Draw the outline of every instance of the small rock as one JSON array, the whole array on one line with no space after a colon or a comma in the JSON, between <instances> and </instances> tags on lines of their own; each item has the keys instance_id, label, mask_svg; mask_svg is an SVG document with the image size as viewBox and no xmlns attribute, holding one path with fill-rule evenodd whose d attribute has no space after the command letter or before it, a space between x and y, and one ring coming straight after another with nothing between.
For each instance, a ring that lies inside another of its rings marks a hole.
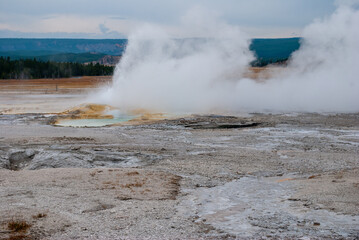
<instances>
[{"instance_id":1,"label":"small rock","mask_svg":"<svg viewBox=\"0 0 359 240\"><path fill-rule=\"evenodd\" d=\"M346 181L344 180L332 180L332 182L337 183L342 183Z\"/></svg>"},{"instance_id":2,"label":"small rock","mask_svg":"<svg viewBox=\"0 0 359 240\"><path fill-rule=\"evenodd\" d=\"M318 177L321 176L320 174L318 175L313 175L308 177L308 179L313 179Z\"/></svg>"},{"instance_id":3,"label":"small rock","mask_svg":"<svg viewBox=\"0 0 359 240\"><path fill-rule=\"evenodd\" d=\"M300 201L300 199L298 198L288 198L289 201Z\"/></svg>"}]
</instances>

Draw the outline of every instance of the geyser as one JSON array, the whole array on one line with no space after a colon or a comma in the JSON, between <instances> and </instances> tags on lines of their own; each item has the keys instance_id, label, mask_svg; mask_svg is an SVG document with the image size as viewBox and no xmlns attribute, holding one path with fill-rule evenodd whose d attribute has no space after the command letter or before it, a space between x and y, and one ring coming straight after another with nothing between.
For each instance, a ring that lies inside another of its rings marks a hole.
<instances>
[{"instance_id":1,"label":"geyser","mask_svg":"<svg viewBox=\"0 0 359 240\"><path fill-rule=\"evenodd\" d=\"M236 27L212 18L201 9L195 8L183 17L181 27L188 32L205 34L206 38L188 39L175 39L157 26L147 25L134 31L129 38L129 42L124 55L117 67L113 79L113 85L101 94L99 101L118 107L123 110L131 110L140 108L155 111L179 112L242 111L260 111L283 112L289 111L308 112L359 112L359 79L358 75L359 37L359 11L353 7L341 5L330 18L316 21L304 29L301 48L294 53L288 66L281 73L262 81L255 81L242 76L254 58L253 53L249 51L250 40L247 35Z\"/></svg>"}]
</instances>

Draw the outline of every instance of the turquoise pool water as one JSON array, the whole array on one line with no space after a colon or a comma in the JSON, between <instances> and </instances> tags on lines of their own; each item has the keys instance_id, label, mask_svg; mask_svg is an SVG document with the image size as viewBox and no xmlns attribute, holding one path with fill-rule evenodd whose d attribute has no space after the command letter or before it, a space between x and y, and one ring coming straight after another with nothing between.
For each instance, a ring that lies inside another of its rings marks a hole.
<instances>
[{"instance_id":1,"label":"turquoise pool water","mask_svg":"<svg viewBox=\"0 0 359 240\"><path fill-rule=\"evenodd\" d=\"M56 125L55 123L56 126L73 127L97 127L106 126L114 124L128 121L134 118L132 117L127 117L129 118L125 118L117 119L118 118L110 119L72 119L60 120Z\"/></svg>"},{"instance_id":2,"label":"turquoise pool water","mask_svg":"<svg viewBox=\"0 0 359 240\"><path fill-rule=\"evenodd\" d=\"M111 110L113 111L106 112L105 115L111 115L115 117L112 119L69 119L59 120L55 125L57 126L70 127L99 127L111 125L119 123L129 121L139 116L128 115L124 114L117 110Z\"/></svg>"}]
</instances>

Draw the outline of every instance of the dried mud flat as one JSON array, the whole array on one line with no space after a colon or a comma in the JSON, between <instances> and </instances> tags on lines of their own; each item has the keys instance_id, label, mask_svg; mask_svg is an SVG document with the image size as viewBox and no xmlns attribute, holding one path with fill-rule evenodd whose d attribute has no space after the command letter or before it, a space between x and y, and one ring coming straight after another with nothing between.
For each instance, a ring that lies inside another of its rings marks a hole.
<instances>
[{"instance_id":1,"label":"dried mud flat","mask_svg":"<svg viewBox=\"0 0 359 240\"><path fill-rule=\"evenodd\" d=\"M26 113L32 106L21 114L0 114L0 239L300 239L359 239L359 114L248 114L240 116L196 115L176 119L139 123L135 125L89 128L56 127L49 125L50 116L43 113Z\"/></svg>"}]
</instances>

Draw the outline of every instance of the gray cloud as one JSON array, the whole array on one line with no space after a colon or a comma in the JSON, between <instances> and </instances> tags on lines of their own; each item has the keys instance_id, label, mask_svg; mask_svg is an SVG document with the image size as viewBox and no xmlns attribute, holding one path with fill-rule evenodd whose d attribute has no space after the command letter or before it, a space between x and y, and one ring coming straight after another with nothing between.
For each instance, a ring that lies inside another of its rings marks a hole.
<instances>
[{"instance_id":1,"label":"gray cloud","mask_svg":"<svg viewBox=\"0 0 359 240\"><path fill-rule=\"evenodd\" d=\"M109 19L113 19L122 20L129 19L127 17L115 16L111 17L109 17Z\"/></svg>"},{"instance_id":2,"label":"gray cloud","mask_svg":"<svg viewBox=\"0 0 359 240\"><path fill-rule=\"evenodd\" d=\"M6 30L0 30L0 38L68 38L89 39L122 39L127 37L125 35L115 31L113 31L101 34L92 33L88 33L66 32L48 32L44 33L40 32L27 32L15 31L4 29Z\"/></svg>"},{"instance_id":3,"label":"gray cloud","mask_svg":"<svg viewBox=\"0 0 359 240\"><path fill-rule=\"evenodd\" d=\"M108 32L109 32L110 29L109 28L104 25L106 24L99 24L99 28L102 33L105 34Z\"/></svg>"},{"instance_id":4,"label":"gray cloud","mask_svg":"<svg viewBox=\"0 0 359 240\"><path fill-rule=\"evenodd\" d=\"M53 16L66 15L77 16L84 19L93 18L98 18L100 19L95 26L99 25L99 28L103 35L111 32L109 24L106 26L102 23L107 20L126 20L136 22L149 22L172 26L178 24L180 17L189 9L195 5L199 5L219 13L222 19L231 24L260 29L269 28L302 28L311 22L316 18L320 18L328 16L334 11L336 0L238 0L225 0L221 1L215 0L156 0L152 1L140 0L104 0L100 1L96 0L64 0L60 1L48 0L0 0L0 29L20 30L20 26L24 23L28 24L37 19L49 19ZM31 31L38 32L41 30L35 29L28 29ZM358 1L356 0L342 0L345 1ZM114 29L122 32L122 29ZM34 28L37 24L33 24Z\"/></svg>"}]
</instances>

